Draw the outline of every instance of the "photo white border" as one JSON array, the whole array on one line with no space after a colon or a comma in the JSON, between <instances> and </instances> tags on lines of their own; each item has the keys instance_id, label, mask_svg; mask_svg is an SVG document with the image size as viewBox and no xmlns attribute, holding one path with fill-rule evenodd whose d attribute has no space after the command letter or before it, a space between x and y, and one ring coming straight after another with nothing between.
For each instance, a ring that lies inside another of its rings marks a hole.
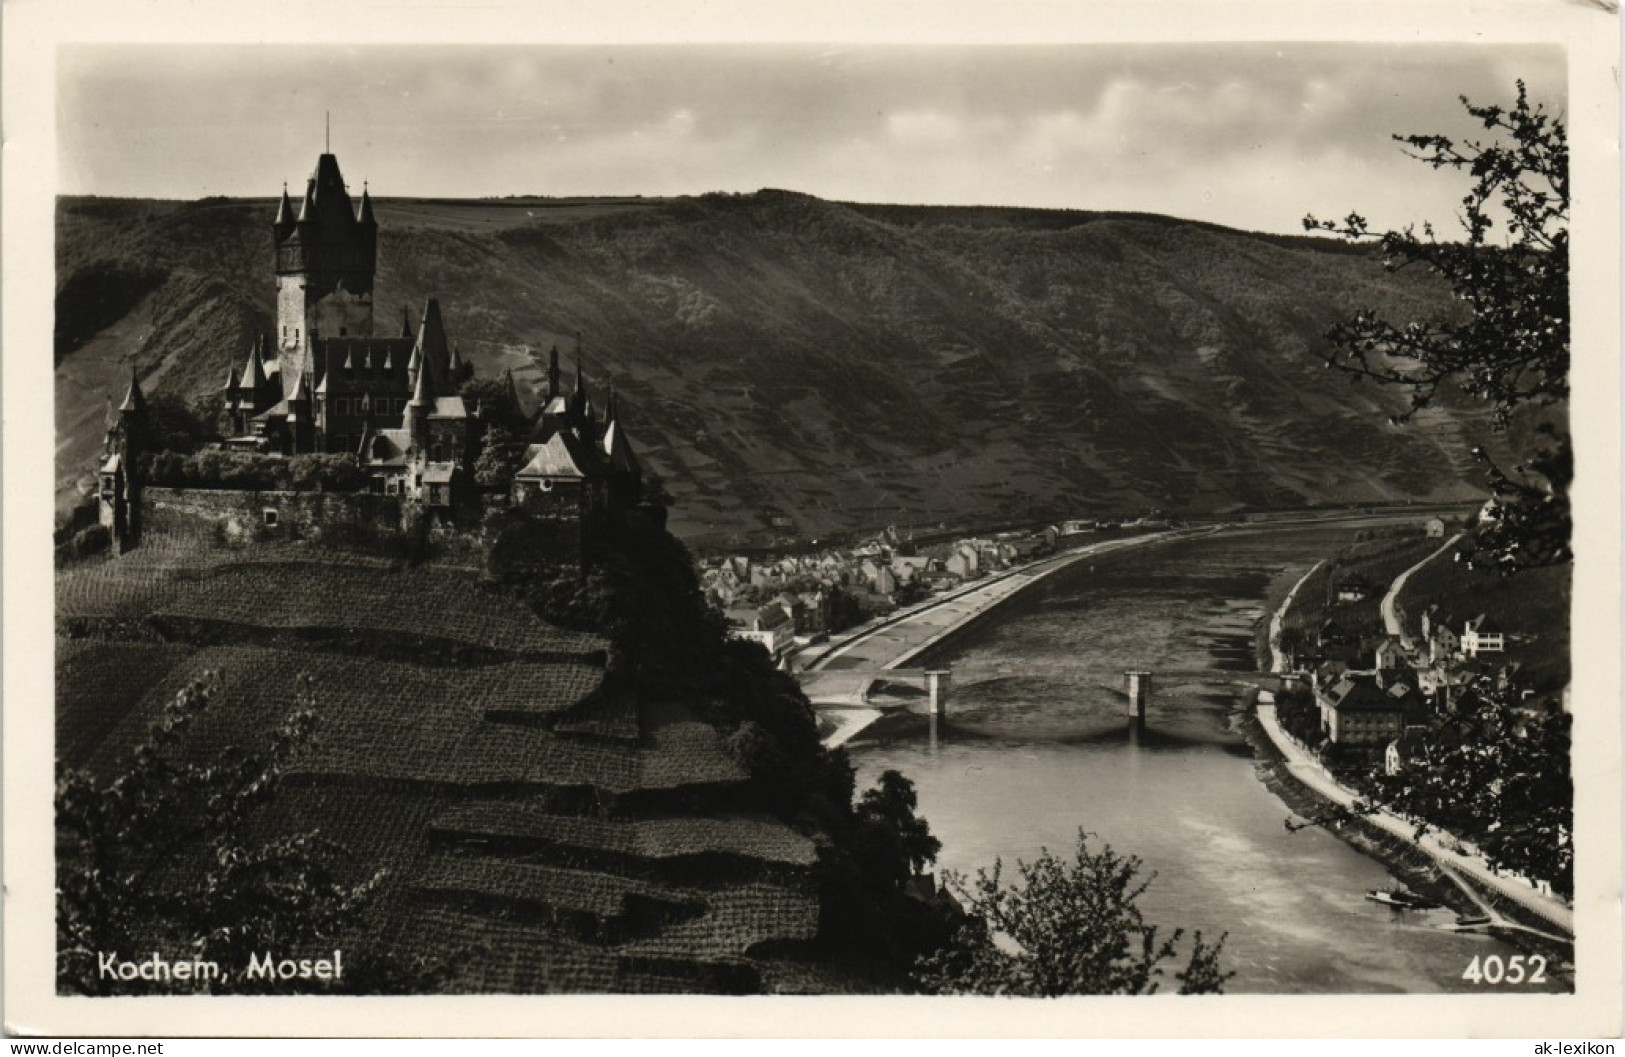
<instances>
[{"instance_id":1,"label":"photo white border","mask_svg":"<svg viewBox=\"0 0 1625 1057\"><path fill-rule=\"evenodd\" d=\"M0 399L3 408L4 616L5 1027L10 1033L88 1035L810 1037L1613 1037L1621 1031L1620 836L1620 493L1618 16L1579 0L1207 0L1147 0L1103 3L859 0L603 0L594 4L487 0L252 3L230 0L9 0L3 8L3 282ZM974 43L1338 41L1548 43L1567 48L1573 183L1573 423L1577 442L1574 661L1578 993L1572 996L1522 995L1141 997L1054 999L570 997L536 996L352 998L68 998L54 993L53 777L52 459L52 341L56 47L67 42L399 43Z\"/></svg>"}]
</instances>

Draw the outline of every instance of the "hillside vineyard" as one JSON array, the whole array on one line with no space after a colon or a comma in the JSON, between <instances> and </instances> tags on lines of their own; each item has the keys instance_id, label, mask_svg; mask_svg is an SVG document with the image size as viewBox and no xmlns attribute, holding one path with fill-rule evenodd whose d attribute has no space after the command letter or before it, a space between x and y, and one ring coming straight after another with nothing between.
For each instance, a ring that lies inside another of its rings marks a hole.
<instances>
[{"instance_id":1,"label":"hillside vineyard","mask_svg":"<svg viewBox=\"0 0 1625 1057\"><path fill-rule=\"evenodd\" d=\"M57 575L57 757L63 774L102 805L161 765L180 782L225 782L275 751L278 771L247 796L142 801L111 838L59 801L59 991L88 994L274 991L742 992L824 990L820 856L830 837L815 823L786 821L814 799L768 770L824 762L811 709L766 662L704 620L685 553L663 530L664 508L648 501L613 389L599 407L578 362L571 388L553 349L543 399L528 410L511 377L485 383L447 337L437 301L388 337L373 332L376 222L369 194L352 204L333 155L323 154L297 208L285 193L273 224L278 312L274 331L256 335L216 395L227 436L188 453L175 450L158 391L149 396L134 372L108 427L94 501L114 554L67 554ZM224 839L234 848L268 839L270 922L252 869L221 878L208 816L224 801L246 812ZM838 820L850 812L850 772L829 771ZM155 985L131 959L149 954L165 973ZM146 825L166 832L162 855L138 836ZM305 715L315 736L279 741ZM255 972L287 961L289 976ZM351 905L326 917L333 894ZM276 873L289 858L299 878Z\"/></svg>"},{"instance_id":2,"label":"hillside vineyard","mask_svg":"<svg viewBox=\"0 0 1625 1057\"><path fill-rule=\"evenodd\" d=\"M1387 275L1377 259L1324 241L1257 235L1164 217L1055 211L868 206L768 191L678 199L540 199L441 201L377 198L376 298L439 302L461 359L492 379L511 371L527 408L550 398L549 343L569 351L574 333L591 335L596 407L608 382L637 414L638 455L672 494L672 531L694 546L766 545L880 529L900 517L961 526L1016 512L1037 519L1159 510L1199 513L1390 501L1466 502L1481 494L1471 448L1498 449L1481 408L1450 397L1402 430L1386 424L1405 402L1392 388L1353 384L1324 370L1324 331L1367 304L1406 318L1449 310L1448 293L1409 271ZM135 353L143 375L165 363L164 389L190 398L217 397L228 369L239 385L257 334L282 330L277 288L264 282L275 199L178 204L64 199L60 215L59 386L113 389L121 331L153 334ZM60 472L68 488L102 441L97 408L65 413ZM354 437L362 430L354 393L329 392L330 431ZM373 369L381 372L384 341L402 334L399 306L378 303ZM350 346L358 331L336 317L317 324L321 341ZM375 407L375 429L405 427L393 405L386 424ZM392 381L388 400L411 400L412 391ZM390 367L403 372L412 348L400 348Z\"/></svg>"}]
</instances>

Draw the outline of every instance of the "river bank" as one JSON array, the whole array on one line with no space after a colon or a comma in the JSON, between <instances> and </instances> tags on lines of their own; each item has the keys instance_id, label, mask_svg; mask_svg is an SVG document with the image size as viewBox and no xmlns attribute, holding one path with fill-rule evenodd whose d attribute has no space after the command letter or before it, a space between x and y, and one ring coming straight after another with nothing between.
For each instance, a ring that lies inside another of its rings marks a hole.
<instances>
[{"instance_id":1,"label":"river bank","mask_svg":"<svg viewBox=\"0 0 1625 1057\"><path fill-rule=\"evenodd\" d=\"M869 699L870 687L883 672L897 669L974 626L1035 585L1086 560L1150 544L1213 534L1217 525L1106 539L1009 569L852 630L826 644L797 677L819 715L825 745L833 748L845 743L903 705L883 710Z\"/></svg>"},{"instance_id":2,"label":"river bank","mask_svg":"<svg viewBox=\"0 0 1625 1057\"><path fill-rule=\"evenodd\" d=\"M1259 778L1290 808L1307 819L1338 818L1329 831L1390 869L1407 887L1464 915L1486 915L1495 919L1490 931L1507 943L1529 953L1540 953L1556 966L1572 959L1572 941L1550 934L1554 927L1573 937L1572 909L1532 889L1523 892L1516 883L1500 877L1479 856L1454 850L1461 843L1451 837L1416 830L1407 837L1404 831L1415 824L1380 811L1362 818L1348 817L1347 811L1359 796L1319 767L1307 750L1294 742L1276 722L1273 705L1257 698L1241 729L1260 763ZM1284 617L1299 589L1322 563L1316 563L1298 579L1268 618L1267 658L1260 649L1259 666L1284 675L1289 665L1280 643ZM1385 599L1384 611L1406 577L1442 552L1444 546L1402 574Z\"/></svg>"},{"instance_id":3,"label":"river bank","mask_svg":"<svg viewBox=\"0 0 1625 1057\"><path fill-rule=\"evenodd\" d=\"M1399 914L1364 897L1396 882L1380 860L1322 827L1289 833L1281 798L1258 779L1257 756L1240 729L1252 709L1247 687L1261 682L1252 648L1256 629L1304 571L1351 531L1341 525L1265 530L1238 528L1210 536L1132 549L1074 566L911 663L913 669L942 666L953 671L948 713L934 721L917 711L924 694L917 690L845 747L862 788L894 769L915 783L919 812L942 843L936 866L965 875L1074 845L1079 831L1141 859L1152 883L1142 906L1148 920L1213 936L1227 933L1233 993L1316 994L1471 992L1482 987L1461 975L1475 957L1521 953L1492 935L1455 931L1455 913L1442 909ZM1125 716L1124 671L1153 671L1153 691L1142 723ZM892 700L891 688L876 687L875 701Z\"/></svg>"},{"instance_id":4,"label":"river bank","mask_svg":"<svg viewBox=\"0 0 1625 1057\"><path fill-rule=\"evenodd\" d=\"M1404 888L1443 905L1456 915L1481 915L1487 907L1512 922L1514 927L1488 927L1483 930L1525 954L1538 954L1546 958L1555 973L1568 973L1572 984L1573 942L1557 942L1540 934L1551 926L1500 895L1473 885L1470 878L1447 874L1423 848L1355 817L1324 828L1327 832L1385 867ZM1237 715L1237 729L1254 751L1257 779L1292 812L1302 819L1323 818L1338 810L1338 804L1301 781L1291 768L1289 762L1259 721L1256 711L1249 710Z\"/></svg>"}]
</instances>

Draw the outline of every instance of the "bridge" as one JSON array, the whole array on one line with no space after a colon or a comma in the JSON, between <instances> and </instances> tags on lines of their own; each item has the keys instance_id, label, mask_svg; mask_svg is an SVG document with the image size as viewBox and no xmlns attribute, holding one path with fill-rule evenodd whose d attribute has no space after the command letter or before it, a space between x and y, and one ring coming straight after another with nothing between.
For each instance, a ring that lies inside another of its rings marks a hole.
<instances>
[{"instance_id":1,"label":"bridge","mask_svg":"<svg viewBox=\"0 0 1625 1057\"><path fill-rule=\"evenodd\" d=\"M872 708L870 694L877 682L917 686L928 697L929 691L927 668L882 667L824 668L797 674L803 690L814 706L828 708ZM1276 693L1296 683L1291 677L1274 673L1207 669L1148 669L1151 679L1159 686L1199 684L1247 687ZM1125 674L1115 669L1080 664L1075 667L1099 675L1102 681L1121 686ZM946 707L948 678L942 678L940 689L942 708ZM1055 666L1046 666L1046 672L1056 672Z\"/></svg>"}]
</instances>

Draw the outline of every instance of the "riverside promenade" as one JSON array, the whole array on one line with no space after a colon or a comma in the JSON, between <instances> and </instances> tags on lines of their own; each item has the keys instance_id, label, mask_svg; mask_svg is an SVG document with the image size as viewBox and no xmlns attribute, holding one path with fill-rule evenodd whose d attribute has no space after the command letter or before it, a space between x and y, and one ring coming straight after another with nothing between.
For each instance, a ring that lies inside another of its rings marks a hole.
<instances>
[{"instance_id":1,"label":"riverside promenade","mask_svg":"<svg viewBox=\"0 0 1625 1057\"><path fill-rule=\"evenodd\" d=\"M1210 534L1219 530L1218 525L1192 529L1179 529L1100 541L989 576L837 636L817 652L798 676L804 691L822 716L834 724L824 743L833 747L848 740L884 714L868 702L869 687L886 671L897 669L1036 583L1058 572L1097 557L1130 548L1169 540Z\"/></svg>"},{"instance_id":2,"label":"riverside promenade","mask_svg":"<svg viewBox=\"0 0 1625 1057\"><path fill-rule=\"evenodd\" d=\"M1574 936L1573 908L1554 896L1543 893L1523 878L1495 872L1484 858L1459 839L1436 830L1418 833L1418 824L1380 808L1375 813L1363 816L1363 820L1391 835L1412 843L1452 875L1470 877L1476 884L1519 905L1564 933L1560 940ZM1259 724L1282 754L1289 772L1303 785L1339 806L1350 809L1359 798L1357 794L1334 779L1315 756L1285 733L1279 724L1273 699L1261 694L1256 710ZM1269 636L1273 671L1285 675L1288 671L1287 659L1280 645L1284 616L1299 588L1319 566L1319 562L1298 581L1271 618ZM1479 902L1493 925L1545 934L1511 922ZM1479 903L1476 893L1463 886L1469 897Z\"/></svg>"}]
</instances>

